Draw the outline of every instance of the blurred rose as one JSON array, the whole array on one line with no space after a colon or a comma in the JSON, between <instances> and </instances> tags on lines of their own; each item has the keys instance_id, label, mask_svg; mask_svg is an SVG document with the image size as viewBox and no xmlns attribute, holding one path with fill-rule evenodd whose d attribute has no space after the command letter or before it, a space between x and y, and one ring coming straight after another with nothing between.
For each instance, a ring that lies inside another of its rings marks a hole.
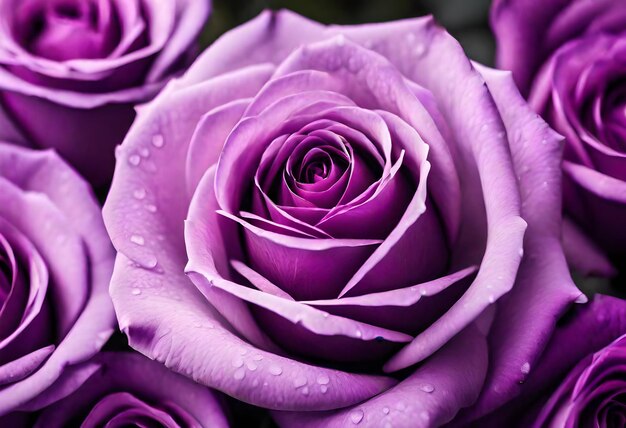
<instances>
[{"instance_id":1,"label":"blurred rose","mask_svg":"<svg viewBox=\"0 0 626 428\"><path fill-rule=\"evenodd\" d=\"M194 42L208 15L211 0L0 0L0 124L12 124L0 128L0 139L25 144L29 140L35 147L54 148L94 184L99 185L110 180L114 163L113 148L121 142L135 116L134 106L152 98L172 76L177 74L194 58Z\"/></svg>"},{"instance_id":2,"label":"blurred rose","mask_svg":"<svg viewBox=\"0 0 626 428\"><path fill-rule=\"evenodd\" d=\"M564 200L567 214L609 254L623 261L626 254L626 230L623 226L626 209L626 3L622 1L550 0L542 2L519 0L502 0L494 2L492 20L498 43L498 67L513 71L513 76L533 108L544 116L554 129L566 137L565 159L563 164L564 176ZM583 237L569 224L565 231L567 248L576 264L587 270L593 270L595 257L588 252ZM600 265L595 269L600 273L611 273L611 268Z\"/></svg>"},{"instance_id":3,"label":"blurred rose","mask_svg":"<svg viewBox=\"0 0 626 428\"><path fill-rule=\"evenodd\" d=\"M60 383L32 401L39 407L46 406L40 413L13 413L0 421L3 426L32 426L37 428L90 427L165 427L214 428L227 427L228 424L216 398L210 390L179 375L170 372L161 365L139 355L122 353L103 353L80 366L80 370L75 375L80 386L69 394L64 384ZM71 382L75 379L69 378L65 382Z\"/></svg>"},{"instance_id":4,"label":"blurred rose","mask_svg":"<svg viewBox=\"0 0 626 428\"><path fill-rule=\"evenodd\" d=\"M113 252L102 222L100 210L86 183L51 151L37 152L2 143L0 147L0 415L20 407L30 399L46 390L55 382L75 375L76 365L93 356L113 332L114 316L108 293L108 286L113 264Z\"/></svg>"},{"instance_id":5,"label":"blurred rose","mask_svg":"<svg viewBox=\"0 0 626 428\"><path fill-rule=\"evenodd\" d=\"M598 295L591 304L578 307L561 320L537 366L522 386L519 398L478 422L476 426L513 426L543 428L597 427L604 428L624 426L626 397L626 300Z\"/></svg>"},{"instance_id":6,"label":"blurred rose","mask_svg":"<svg viewBox=\"0 0 626 428\"><path fill-rule=\"evenodd\" d=\"M513 397L551 334L554 321L580 294L571 282L560 246L560 146L558 137L527 107L507 74L471 64L458 43L428 18L353 27L325 27L288 12L267 13L227 34L204 53L187 74L144 109L123 145L104 217L118 254L111 290L121 326L135 349L200 382L258 406L279 410L277 417L283 425L343 426L348 423L436 426L452 419L460 408L476 404L468 418L475 418Z\"/></svg>"}]
</instances>

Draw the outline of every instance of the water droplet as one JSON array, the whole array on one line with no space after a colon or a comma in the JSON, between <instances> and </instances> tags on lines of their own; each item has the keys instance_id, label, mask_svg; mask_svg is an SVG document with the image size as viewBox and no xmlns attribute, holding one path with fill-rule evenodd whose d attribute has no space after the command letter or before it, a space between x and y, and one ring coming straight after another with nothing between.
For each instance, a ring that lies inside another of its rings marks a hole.
<instances>
[{"instance_id":1,"label":"water droplet","mask_svg":"<svg viewBox=\"0 0 626 428\"><path fill-rule=\"evenodd\" d=\"M489 295L488 298L488 302L491 304L495 302L495 297L493 295Z\"/></svg>"},{"instance_id":2,"label":"water droplet","mask_svg":"<svg viewBox=\"0 0 626 428\"><path fill-rule=\"evenodd\" d=\"M320 390L322 394L326 394L328 390L328 387L325 385L321 385L320 388Z\"/></svg>"},{"instance_id":3,"label":"water droplet","mask_svg":"<svg viewBox=\"0 0 626 428\"><path fill-rule=\"evenodd\" d=\"M306 396L309 395L309 389L306 385L303 389L302 387L301 393Z\"/></svg>"},{"instance_id":4,"label":"water droplet","mask_svg":"<svg viewBox=\"0 0 626 428\"><path fill-rule=\"evenodd\" d=\"M329 313L325 312L323 312L322 315L324 318L328 318L329 317Z\"/></svg>"},{"instance_id":5,"label":"water droplet","mask_svg":"<svg viewBox=\"0 0 626 428\"><path fill-rule=\"evenodd\" d=\"M575 303L580 304L584 304L588 302L588 299L586 295L585 294L581 294L575 299Z\"/></svg>"},{"instance_id":6,"label":"water droplet","mask_svg":"<svg viewBox=\"0 0 626 428\"><path fill-rule=\"evenodd\" d=\"M357 330L356 333L355 332L357 338L361 338L363 335L363 333L359 330Z\"/></svg>"},{"instance_id":7,"label":"water droplet","mask_svg":"<svg viewBox=\"0 0 626 428\"><path fill-rule=\"evenodd\" d=\"M428 293L426 289L424 288L423 287L420 291L420 295L422 296L426 296Z\"/></svg>"},{"instance_id":8,"label":"water droplet","mask_svg":"<svg viewBox=\"0 0 626 428\"><path fill-rule=\"evenodd\" d=\"M305 386L307 383L307 379L304 377L298 377L294 379L293 384L296 389Z\"/></svg>"},{"instance_id":9,"label":"water droplet","mask_svg":"<svg viewBox=\"0 0 626 428\"><path fill-rule=\"evenodd\" d=\"M141 290L138 288L133 288L131 292L133 296L134 295L137 296L141 294Z\"/></svg>"},{"instance_id":10,"label":"water droplet","mask_svg":"<svg viewBox=\"0 0 626 428\"><path fill-rule=\"evenodd\" d=\"M157 134L152 137L152 143L155 147L160 148L164 146L165 142L163 135Z\"/></svg>"},{"instance_id":11,"label":"water droplet","mask_svg":"<svg viewBox=\"0 0 626 428\"><path fill-rule=\"evenodd\" d=\"M526 374L524 375L529 374L530 370L530 364L529 362L525 362L522 366L520 370L521 370L521 373Z\"/></svg>"},{"instance_id":12,"label":"water droplet","mask_svg":"<svg viewBox=\"0 0 626 428\"><path fill-rule=\"evenodd\" d=\"M249 361L246 363L246 367L251 371L256 371L258 367L257 363L253 361Z\"/></svg>"},{"instance_id":13,"label":"water droplet","mask_svg":"<svg viewBox=\"0 0 626 428\"><path fill-rule=\"evenodd\" d=\"M157 266L158 262L156 257L154 255L150 254L142 254L141 257L135 260L138 266L147 269L153 269Z\"/></svg>"},{"instance_id":14,"label":"water droplet","mask_svg":"<svg viewBox=\"0 0 626 428\"><path fill-rule=\"evenodd\" d=\"M541 140L541 144L546 145L548 142L548 140L544 138L544 139Z\"/></svg>"},{"instance_id":15,"label":"water droplet","mask_svg":"<svg viewBox=\"0 0 626 428\"><path fill-rule=\"evenodd\" d=\"M421 43L419 43L415 45L413 49L413 52L416 57L420 57L425 53L426 49L425 45Z\"/></svg>"},{"instance_id":16,"label":"water droplet","mask_svg":"<svg viewBox=\"0 0 626 428\"><path fill-rule=\"evenodd\" d=\"M518 251L519 256L522 257L524 256L524 249L522 248L521 247Z\"/></svg>"},{"instance_id":17,"label":"water droplet","mask_svg":"<svg viewBox=\"0 0 626 428\"><path fill-rule=\"evenodd\" d=\"M142 148L139 150L139 154L143 157L149 157L150 153L148 149L146 148Z\"/></svg>"},{"instance_id":18,"label":"water droplet","mask_svg":"<svg viewBox=\"0 0 626 428\"><path fill-rule=\"evenodd\" d=\"M141 160L140 156L136 154L134 154L130 156L129 155L128 160L129 164L133 166L137 166L140 164Z\"/></svg>"},{"instance_id":19,"label":"water droplet","mask_svg":"<svg viewBox=\"0 0 626 428\"><path fill-rule=\"evenodd\" d=\"M432 393L435 389L435 388L432 384L426 383L425 383L420 386L420 390L427 393Z\"/></svg>"},{"instance_id":20,"label":"water droplet","mask_svg":"<svg viewBox=\"0 0 626 428\"><path fill-rule=\"evenodd\" d=\"M263 360L263 356L261 354L257 354L252 357L252 359L255 361L259 361Z\"/></svg>"},{"instance_id":21,"label":"water droplet","mask_svg":"<svg viewBox=\"0 0 626 428\"><path fill-rule=\"evenodd\" d=\"M237 380L240 380L244 379L245 375L245 370L243 369L239 369L235 371L233 375L233 378Z\"/></svg>"},{"instance_id":22,"label":"water droplet","mask_svg":"<svg viewBox=\"0 0 626 428\"><path fill-rule=\"evenodd\" d=\"M248 350L244 348L242 348L241 350L240 348L239 354L243 356L245 356L248 352Z\"/></svg>"},{"instance_id":23,"label":"water droplet","mask_svg":"<svg viewBox=\"0 0 626 428\"><path fill-rule=\"evenodd\" d=\"M142 188L138 189L136 189L133 193L133 195L136 199L141 200L145 198L146 194L146 190Z\"/></svg>"},{"instance_id":24,"label":"water droplet","mask_svg":"<svg viewBox=\"0 0 626 428\"><path fill-rule=\"evenodd\" d=\"M157 208L156 205L152 204L147 204L146 203L145 208L148 212L155 213L157 212Z\"/></svg>"},{"instance_id":25,"label":"water droplet","mask_svg":"<svg viewBox=\"0 0 626 428\"><path fill-rule=\"evenodd\" d=\"M337 46L344 46L345 44L345 37L343 34L339 34L336 38L336 42Z\"/></svg>"},{"instance_id":26,"label":"water droplet","mask_svg":"<svg viewBox=\"0 0 626 428\"><path fill-rule=\"evenodd\" d=\"M325 385L329 384L330 380L330 378L326 375L320 375L317 379L317 383L321 385Z\"/></svg>"},{"instance_id":27,"label":"water droplet","mask_svg":"<svg viewBox=\"0 0 626 428\"><path fill-rule=\"evenodd\" d=\"M143 246L145 243L145 241L143 237L139 235L133 235L130 237L130 241L135 244L138 245Z\"/></svg>"},{"instance_id":28,"label":"water droplet","mask_svg":"<svg viewBox=\"0 0 626 428\"><path fill-rule=\"evenodd\" d=\"M361 409L353 411L350 415L350 419L353 424L358 424L362 421L364 417L364 413Z\"/></svg>"},{"instance_id":29,"label":"water droplet","mask_svg":"<svg viewBox=\"0 0 626 428\"><path fill-rule=\"evenodd\" d=\"M383 413L387 415L388 413L389 415L390 411L389 407L384 407L383 409Z\"/></svg>"},{"instance_id":30,"label":"water droplet","mask_svg":"<svg viewBox=\"0 0 626 428\"><path fill-rule=\"evenodd\" d=\"M235 358L231 363L233 367L238 368L242 367L244 363L243 359L239 358Z\"/></svg>"},{"instance_id":31,"label":"water droplet","mask_svg":"<svg viewBox=\"0 0 626 428\"><path fill-rule=\"evenodd\" d=\"M283 372L282 368L279 366L275 365L271 365L269 368L269 373L275 376L280 376Z\"/></svg>"}]
</instances>

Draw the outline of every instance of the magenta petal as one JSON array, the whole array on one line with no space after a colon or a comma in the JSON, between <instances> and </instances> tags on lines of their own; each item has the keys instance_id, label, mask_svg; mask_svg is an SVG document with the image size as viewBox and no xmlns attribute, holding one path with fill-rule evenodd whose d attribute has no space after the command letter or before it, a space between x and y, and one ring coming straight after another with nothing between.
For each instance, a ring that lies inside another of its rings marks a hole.
<instances>
[{"instance_id":1,"label":"magenta petal","mask_svg":"<svg viewBox=\"0 0 626 428\"><path fill-rule=\"evenodd\" d=\"M115 321L108 294L108 289L113 254L101 217L100 210L87 184L52 152L33 152L6 145L0 145L0 169L2 176L24 192L27 197L54 206L56 212L65 216L64 220L82 240L82 251L86 251L89 268L85 278L74 285L88 287L88 298L84 305L81 302L81 311L67 334L59 339L56 348L46 360L34 373L20 381L7 386L0 393L0 413L5 413L25 403L48 388L71 367L90 358L99 350L110 335ZM50 251L47 255L51 258L63 257ZM33 236L39 235L42 230L35 230Z\"/></svg>"},{"instance_id":2,"label":"magenta petal","mask_svg":"<svg viewBox=\"0 0 626 428\"><path fill-rule=\"evenodd\" d=\"M515 287L499 304L493 330L490 334L492 348L492 366L484 392L472 412L479 415L483 412L487 412L519 393L520 381L526 376L522 367L534 367L554 328L555 322L574 301L580 298L581 294L571 280L561 247L560 161L561 137L549 128L546 123L533 113L519 94L509 73L495 71L481 67L481 71L501 113L507 129L519 129L519 139L510 141L515 168L520 178L520 186L523 200L522 214L528 223L524 244L524 255ZM524 302L523 308L518 302Z\"/></svg>"},{"instance_id":3,"label":"magenta petal","mask_svg":"<svg viewBox=\"0 0 626 428\"><path fill-rule=\"evenodd\" d=\"M488 366L487 342L484 336L474 325L470 325L467 329L443 347L406 379L383 393L361 404L333 412L325 412L273 413L281 426L309 428L320 427L342 427L363 424L363 426L384 426L439 427L452 420L459 410L472 404L476 399L481 389Z\"/></svg>"}]
</instances>

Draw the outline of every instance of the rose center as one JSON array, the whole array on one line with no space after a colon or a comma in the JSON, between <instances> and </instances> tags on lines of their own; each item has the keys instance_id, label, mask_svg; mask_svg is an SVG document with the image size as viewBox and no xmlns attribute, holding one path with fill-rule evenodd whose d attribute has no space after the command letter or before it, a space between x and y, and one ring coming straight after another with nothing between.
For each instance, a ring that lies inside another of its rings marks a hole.
<instances>
[{"instance_id":1,"label":"rose center","mask_svg":"<svg viewBox=\"0 0 626 428\"><path fill-rule=\"evenodd\" d=\"M96 3L91 0L69 0L59 1L49 0L33 6L31 2L25 4L18 10L13 26L14 36L23 47L34 55L57 61L63 61L81 58L86 59L103 58L109 55L120 40L119 22L115 8L110 2L102 2Z\"/></svg>"},{"instance_id":2,"label":"rose center","mask_svg":"<svg viewBox=\"0 0 626 428\"><path fill-rule=\"evenodd\" d=\"M334 166L333 158L326 151L310 151L305 157L300 164L298 173L293 175L297 178L298 182L303 183L310 184L319 182L328 178Z\"/></svg>"}]
</instances>

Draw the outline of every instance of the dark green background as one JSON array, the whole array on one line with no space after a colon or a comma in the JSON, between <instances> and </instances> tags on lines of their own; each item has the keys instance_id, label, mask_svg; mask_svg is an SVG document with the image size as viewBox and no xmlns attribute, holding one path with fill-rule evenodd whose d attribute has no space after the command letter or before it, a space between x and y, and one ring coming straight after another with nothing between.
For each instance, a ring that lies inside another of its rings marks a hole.
<instances>
[{"instance_id":1,"label":"dark green background","mask_svg":"<svg viewBox=\"0 0 626 428\"><path fill-rule=\"evenodd\" d=\"M491 66L493 62L494 41L488 26L488 11L491 0L281 0L214 0L212 16L202 37L203 45L207 45L226 31L252 18L265 9L290 9L312 19L323 23L344 24L352 24L388 21L431 14L435 16L436 20L461 42L470 58Z\"/></svg>"}]
</instances>

